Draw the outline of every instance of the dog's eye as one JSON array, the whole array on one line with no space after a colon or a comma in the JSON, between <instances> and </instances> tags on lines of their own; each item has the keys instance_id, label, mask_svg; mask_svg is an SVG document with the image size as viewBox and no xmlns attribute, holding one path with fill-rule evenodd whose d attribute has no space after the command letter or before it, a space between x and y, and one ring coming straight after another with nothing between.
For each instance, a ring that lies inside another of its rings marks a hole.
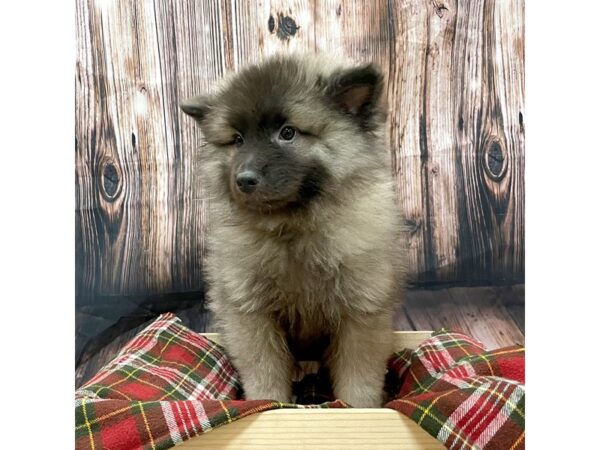
<instances>
[{"instance_id":1,"label":"dog's eye","mask_svg":"<svg viewBox=\"0 0 600 450\"><path fill-rule=\"evenodd\" d=\"M293 127L287 126L286 126L281 129L279 137L283 140L289 141L293 139L295 137L296 131Z\"/></svg>"},{"instance_id":2,"label":"dog's eye","mask_svg":"<svg viewBox=\"0 0 600 450\"><path fill-rule=\"evenodd\" d=\"M243 145L244 141L243 137L239 134L235 134L233 140L233 144L239 147L239 146Z\"/></svg>"}]
</instances>

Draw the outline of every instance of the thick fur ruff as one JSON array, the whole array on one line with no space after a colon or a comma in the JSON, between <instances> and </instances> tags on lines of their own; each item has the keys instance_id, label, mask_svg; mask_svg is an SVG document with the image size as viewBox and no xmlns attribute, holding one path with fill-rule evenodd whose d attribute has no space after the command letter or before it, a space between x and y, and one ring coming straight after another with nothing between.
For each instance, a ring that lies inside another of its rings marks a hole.
<instances>
[{"instance_id":1,"label":"thick fur ruff","mask_svg":"<svg viewBox=\"0 0 600 450\"><path fill-rule=\"evenodd\" d=\"M206 138L198 159L211 203L209 238L205 265L209 303L224 338L224 345L240 373L247 398L290 401L292 375L298 353L321 352L331 376L335 396L357 407L381 406L386 361L391 352L391 332L394 307L400 300L404 277L405 235L395 199L388 154L381 134L385 116L378 104L384 81L374 65L352 65L313 55L278 55L227 78L214 92L182 103L182 109L197 120ZM235 181L241 171L253 169L260 177L260 184L251 195L238 191ZM292 140L283 139L280 130L287 125L297 130Z\"/></svg>"}]
</instances>

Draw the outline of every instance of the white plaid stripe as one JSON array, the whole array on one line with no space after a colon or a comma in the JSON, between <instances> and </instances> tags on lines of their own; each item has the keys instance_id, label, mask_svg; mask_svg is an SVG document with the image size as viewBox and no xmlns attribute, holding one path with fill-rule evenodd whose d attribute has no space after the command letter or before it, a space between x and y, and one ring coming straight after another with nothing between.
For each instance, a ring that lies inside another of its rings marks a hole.
<instances>
[{"instance_id":1,"label":"white plaid stripe","mask_svg":"<svg viewBox=\"0 0 600 450\"><path fill-rule=\"evenodd\" d=\"M447 419L445 423L441 428L438 434L437 438L444 443L450 448L456 445L456 437L452 443L447 442L451 437L450 431L457 432L456 427L456 423L463 419L467 414L471 413L472 408L485 392L486 393L491 383L481 385L456 409Z\"/></svg>"},{"instance_id":2,"label":"white plaid stripe","mask_svg":"<svg viewBox=\"0 0 600 450\"><path fill-rule=\"evenodd\" d=\"M499 403L504 401L504 395L509 389L520 386L517 383L496 377L476 377L472 379L471 387L476 387L476 390L450 415L438 434L437 438L448 446L448 448L466 448L464 443L459 447L460 442L457 442L457 436L451 443L446 441L451 438L450 431L455 431L456 424L469 415L470 417L467 422L462 425L461 428L469 428L470 423L477 417L478 421L484 422L486 417L490 414L497 414L496 408ZM477 410L471 409L483 396L488 397L479 406ZM507 402L513 405L510 410L512 412L516 403L512 403L512 393ZM483 410L488 411L484 417L478 417L478 414ZM486 443L492 438L496 431L484 439ZM483 447L483 445L477 442L475 448ZM502 424L506 421L508 415L501 414L505 416ZM476 434L477 427L473 430ZM506 403L502 409L506 408ZM496 421L497 417L491 421Z\"/></svg>"},{"instance_id":3,"label":"white plaid stripe","mask_svg":"<svg viewBox=\"0 0 600 450\"><path fill-rule=\"evenodd\" d=\"M120 351L117 356L124 354L130 349L146 345L143 343L148 339L156 336L172 325L180 322L180 319L169 313L160 316L140 332L127 344ZM155 330L155 334L151 332Z\"/></svg>"},{"instance_id":4,"label":"white plaid stripe","mask_svg":"<svg viewBox=\"0 0 600 450\"><path fill-rule=\"evenodd\" d=\"M76 391L75 396L76 399L81 399L85 398L90 399L100 399L97 394L93 391L84 389L80 389Z\"/></svg>"},{"instance_id":5,"label":"white plaid stripe","mask_svg":"<svg viewBox=\"0 0 600 450\"><path fill-rule=\"evenodd\" d=\"M193 401L192 404L194 406L195 412L201 425L203 432L209 432L212 428L209 420L205 410L202 404L202 402L198 401Z\"/></svg>"},{"instance_id":6,"label":"white plaid stripe","mask_svg":"<svg viewBox=\"0 0 600 450\"><path fill-rule=\"evenodd\" d=\"M186 373L178 372L178 375L177 379L170 379L162 378L167 382L171 388L187 398L192 399L197 399L201 392L213 394L211 395L206 395L206 397L218 398L220 393L215 390L215 386L210 386L210 383L217 377L217 373L222 370L222 365L218 363L211 368L211 371L200 380L195 381L189 378ZM169 390L166 386L164 390Z\"/></svg>"},{"instance_id":7,"label":"white plaid stripe","mask_svg":"<svg viewBox=\"0 0 600 450\"><path fill-rule=\"evenodd\" d=\"M184 405L186 412L187 417L189 417L190 423L195 436L196 435L200 434L195 425L195 421L196 421L193 416L192 412L189 407L189 402L185 402Z\"/></svg>"},{"instance_id":8,"label":"white plaid stripe","mask_svg":"<svg viewBox=\"0 0 600 450\"><path fill-rule=\"evenodd\" d=\"M149 373L162 379L173 388L179 387L176 391L184 395L186 400L197 400L210 399L229 400L231 391L236 385L236 380L229 376L225 380L223 370L223 365L220 361L201 379L195 381L188 377L178 369L171 367L160 367L156 366L144 368L144 371ZM165 387L162 389L169 389Z\"/></svg>"},{"instance_id":9,"label":"white plaid stripe","mask_svg":"<svg viewBox=\"0 0 600 450\"><path fill-rule=\"evenodd\" d=\"M177 444L183 442L183 440L179 431L173 412L171 402L160 402L162 411L169 430L170 437L174 444Z\"/></svg>"},{"instance_id":10,"label":"white plaid stripe","mask_svg":"<svg viewBox=\"0 0 600 450\"><path fill-rule=\"evenodd\" d=\"M501 395L494 395L495 391L502 390L502 394L507 390L507 386L503 386L497 383L489 383L478 388L476 392L480 394L475 396L475 401L479 398L487 397L474 412L471 408L468 412L469 418L461 427L468 429L476 417L480 424L491 414L497 411L496 407L501 398ZM482 417L478 416L484 411L484 416ZM472 431L476 434L477 427ZM459 419L455 419L455 423L458 422Z\"/></svg>"},{"instance_id":11,"label":"white plaid stripe","mask_svg":"<svg viewBox=\"0 0 600 450\"><path fill-rule=\"evenodd\" d=\"M436 339L426 341L427 343L416 349L414 353L431 376L438 374L440 370L440 366L444 367L453 362L453 360L447 350L445 349L440 341ZM434 358L438 362L437 367L433 362Z\"/></svg>"},{"instance_id":12,"label":"white plaid stripe","mask_svg":"<svg viewBox=\"0 0 600 450\"><path fill-rule=\"evenodd\" d=\"M431 376L435 381L428 380L424 380L421 384L421 386L429 386L440 380L442 380L461 389L472 387L472 380L476 380L478 378L475 374L474 368L470 365L467 367L470 369L468 374L472 377L467 379L458 378L444 371L442 372L435 373ZM421 388L418 384L412 391L408 392L405 396L410 396L421 390ZM468 370L466 366L464 370Z\"/></svg>"},{"instance_id":13,"label":"white plaid stripe","mask_svg":"<svg viewBox=\"0 0 600 450\"><path fill-rule=\"evenodd\" d=\"M140 336L140 338L136 340L140 346L135 352L125 354L125 351L129 348L136 348L132 345L128 346L119 352L118 356L101 369L98 374L85 384L88 386L99 383L107 377L113 372L120 369L125 366L134 364L137 360L141 359L141 356L151 351L151 350L158 342L158 335L160 331L159 329L157 334L146 336ZM148 330L152 326L148 326L142 333Z\"/></svg>"},{"instance_id":14,"label":"white plaid stripe","mask_svg":"<svg viewBox=\"0 0 600 450\"><path fill-rule=\"evenodd\" d=\"M450 383L459 386L449 378L440 377L440 372L444 371L456 364L456 359L450 353L445 344L449 342L458 343L457 339L451 335L446 335L428 339L425 343L418 347L414 353L419 359L430 375L437 379L443 379ZM469 362L463 362L466 372L465 376L475 376L475 370ZM469 343L476 345L475 341L465 340ZM436 368L433 363L434 359L438 363Z\"/></svg>"},{"instance_id":15,"label":"white plaid stripe","mask_svg":"<svg viewBox=\"0 0 600 450\"><path fill-rule=\"evenodd\" d=\"M492 421L488 425L484 431L480 435L476 441L476 444L481 447L484 447L493 437L504 424L515 409L519 402L525 396L525 388L521 385L516 385L514 388L507 401L505 402L500 411ZM507 383L507 388L509 387L509 383Z\"/></svg>"},{"instance_id":16,"label":"white plaid stripe","mask_svg":"<svg viewBox=\"0 0 600 450\"><path fill-rule=\"evenodd\" d=\"M75 406L76 408L82 406L84 402L86 405L103 402L106 401L111 401L111 399L92 398L86 397L82 397L80 398L76 398L75 402Z\"/></svg>"},{"instance_id":17,"label":"white plaid stripe","mask_svg":"<svg viewBox=\"0 0 600 450\"><path fill-rule=\"evenodd\" d=\"M158 370L158 367L154 367L150 368L145 368L144 370L165 381L166 385L162 386L163 391L176 392L181 395L185 399L193 399L190 394L190 393L196 386L195 382L188 377L178 369L165 367Z\"/></svg>"},{"instance_id":18,"label":"white plaid stripe","mask_svg":"<svg viewBox=\"0 0 600 450\"><path fill-rule=\"evenodd\" d=\"M188 430L188 425L184 415L183 414L181 408L181 402L174 402L174 409L181 422L181 426L186 435L186 439L189 439L191 436Z\"/></svg>"},{"instance_id":19,"label":"white plaid stripe","mask_svg":"<svg viewBox=\"0 0 600 450\"><path fill-rule=\"evenodd\" d=\"M205 398L219 400L230 400L231 388L235 387L237 383L237 379L232 375L224 370L224 360L220 357L209 373L204 376L198 383L190 395L191 399L197 399L201 392L206 393ZM224 389L226 385L230 389ZM222 378L226 375L227 379Z\"/></svg>"},{"instance_id":20,"label":"white plaid stripe","mask_svg":"<svg viewBox=\"0 0 600 450\"><path fill-rule=\"evenodd\" d=\"M460 389L468 388L472 386L471 380L475 380L479 378L476 373L472 365L469 364L464 366L464 368L467 373L465 374L469 378L458 378L447 372L445 372L436 375L436 378L444 381L455 386Z\"/></svg>"}]
</instances>

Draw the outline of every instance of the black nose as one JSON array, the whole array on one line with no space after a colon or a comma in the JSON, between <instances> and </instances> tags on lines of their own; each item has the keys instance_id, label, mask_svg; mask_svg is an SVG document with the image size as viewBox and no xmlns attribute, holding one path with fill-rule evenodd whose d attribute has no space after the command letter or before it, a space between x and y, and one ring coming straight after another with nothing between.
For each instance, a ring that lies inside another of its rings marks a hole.
<instances>
[{"instance_id":1,"label":"black nose","mask_svg":"<svg viewBox=\"0 0 600 450\"><path fill-rule=\"evenodd\" d=\"M260 182L258 174L249 170L247 170L240 173L236 176L236 183L240 191L246 193L250 193L254 191L259 183Z\"/></svg>"}]
</instances>

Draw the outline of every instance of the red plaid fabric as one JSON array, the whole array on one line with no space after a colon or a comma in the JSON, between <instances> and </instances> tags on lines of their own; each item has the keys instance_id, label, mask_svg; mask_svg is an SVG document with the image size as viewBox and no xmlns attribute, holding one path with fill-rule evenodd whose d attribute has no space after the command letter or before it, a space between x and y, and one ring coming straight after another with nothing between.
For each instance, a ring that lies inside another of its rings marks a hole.
<instances>
[{"instance_id":1,"label":"red plaid fabric","mask_svg":"<svg viewBox=\"0 0 600 450\"><path fill-rule=\"evenodd\" d=\"M221 347L184 327L173 314L164 314L141 332L106 366L94 377L77 391L75 400L77 449L166 449L195 436L254 413L276 408L314 408L349 407L343 401L337 401L308 406L275 402L267 400L253 401L238 400L241 388L237 374ZM524 449L524 350L518 346L487 353L480 344L462 334L442 332L434 335L415 350L399 352L390 359L388 385L396 398L386 405L407 415L449 448ZM329 398L328 387L320 377L307 378L302 386L302 392L311 392L310 399ZM314 378L316 385L309 385Z\"/></svg>"},{"instance_id":2,"label":"red plaid fabric","mask_svg":"<svg viewBox=\"0 0 600 450\"><path fill-rule=\"evenodd\" d=\"M241 388L237 374L221 347L183 326L174 314L164 314L130 341L115 358L77 391L75 399L76 449L101 449L122 450L145 449L168 449L192 437L251 414L276 408L327 408L348 406L340 401L311 406L288 404L266 400L254 401L237 401Z\"/></svg>"},{"instance_id":3,"label":"red plaid fabric","mask_svg":"<svg viewBox=\"0 0 600 450\"><path fill-rule=\"evenodd\" d=\"M443 331L436 333L412 352L400 352L390 360L390 370L398 375L401 387L396 399L385 405L405 414L450 449L524 449L525 432L524 347L515 346L487 352L482 344L462 334Z\"/></svg>"}]
</instances>

